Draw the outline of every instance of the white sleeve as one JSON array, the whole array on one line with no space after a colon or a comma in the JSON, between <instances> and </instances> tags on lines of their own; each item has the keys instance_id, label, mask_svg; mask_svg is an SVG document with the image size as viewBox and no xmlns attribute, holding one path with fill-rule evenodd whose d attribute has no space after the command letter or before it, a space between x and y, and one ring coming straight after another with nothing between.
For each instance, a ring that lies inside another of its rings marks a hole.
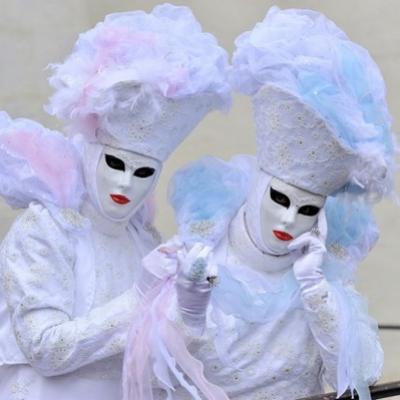
<instances>
[{"instance_id":1,"label":"white sleeve","mask_svg":"<svg viewBox=\"0 0 400 400\"><path fill-rule=\"evenodd\" d=\"M338 360L340 339L339 340L340 328L340 315L339 308L336 296L332 291L327 281L324 279L301 294L302 300L306 312L306 316L309 326L314 338L318 345L320 354L323 362L322 378L334 388L336 387L336 381Z\"/></svg>"},{"instance_id":2,"label":"white sleeve","mask_svg":"<svg viewBox=\"0 0 400 400\"><path fill-rule=\"evenodd\" d=\"M346 388L357 389L359 395L378 380L382 371L383 361L383 352L379 340L376 323L369 317L366 304L361 295L351 286L346 286L339 282L329 282L324 279L319 283L302 294L302 298L310 328L315 339L318 344L323 362L322 378L337 390L340 396Z\"/></svg>"},{"instance_id":3,"label":"white sleeve","mask_svg":"<svg viewBox=\"0 0 400 400\"><path fill-rule=\"evenodd\" d=\"M128 329L137 300L136 292L129 290L103 306L92 309L85 317L73 318L75 288L74 273L75 250L73 244L66 233L55 221L44 207L34 204L14 224L2 245L0 256L1 266L0 282L7 302L17 343L33 367L44 376L54 376L64 374L96 361L107 358L123 351Z\"/></svg>"}]
</instances>

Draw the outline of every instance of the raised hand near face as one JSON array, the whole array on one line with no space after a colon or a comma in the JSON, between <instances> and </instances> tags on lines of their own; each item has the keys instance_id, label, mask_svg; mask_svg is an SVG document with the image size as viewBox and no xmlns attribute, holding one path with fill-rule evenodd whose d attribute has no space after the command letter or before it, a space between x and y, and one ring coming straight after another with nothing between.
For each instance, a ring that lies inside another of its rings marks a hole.
<instances>
[{"instance_id":1,"label":"raised hand near face","mask_svg":"<svg viewBox=\"0 0 400 400\"><path fill-rule=\"evenodd\" d=\"M212 288L217 278L216 267L214 264L210 264L211 248L200 243L196 243L189 252L180 249L177 254L180 270L178 274L176 285L178 302L179 307L182 318L186 325L196 334L201 335L204 328L207 308L210 298Z\"/></svg>"},{"instance_id":2,"label":"raised hand near face","mask_svg":"<svg viewBox=\"0 0 400 400\"><path fill-rule=\"evenodd\" d=\"M317 223L311 230L304 233L290 243L288 247L290 251L299 251L299 256L293 266L295 276L300 285L301 289L307 289L320 282L323 277L321 268L326 250L325 244L327 235L327 222L324 208L322 208L319 213Z\"/></svg>"}]
</instances>

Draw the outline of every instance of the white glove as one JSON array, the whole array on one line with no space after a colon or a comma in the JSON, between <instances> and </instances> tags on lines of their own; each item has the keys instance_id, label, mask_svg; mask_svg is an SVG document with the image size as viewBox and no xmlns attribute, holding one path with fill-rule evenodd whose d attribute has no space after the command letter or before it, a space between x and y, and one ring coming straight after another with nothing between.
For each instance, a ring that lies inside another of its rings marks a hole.
<instances>
[{"instance_id":1,"label":"white glove","mask_svg":"<svg viewBox=\"0 0 400 400\"><path fill-rule=\"evenodd\" d=\"M293 266L294 274L299 284L302 291L309 289L322 281L323 275L321 268L326 250L325 243L327 235L327 226L326 217L324 209L320 209L317 226L311 230L301 235L290 243L288 247L289 251L296 251L300 254Z\"/></svg>"},{"instance_id":2,"label":"white glove","mask_svg":"<svg viewBox=\"0 0 400 400\"><path fill-rule=\"evenodd\" d=\"M180 267L180 271L177 278L176 284L178 304L182 318L186 326L196 335L201 335L204 329L207 309L210 298L212 287L217 275L216 270L216 266L210 264L211 247L196 243L189 252L182 250L178 251L178 259Z\"/></svg>"},{"instance_id":3,"label":"white glove","mask_svg":"<svg viewBox=\"0 0 400 400\"><path fill-rule=\"evenodd\" d=\"M177 236L172 238L172 239L156 248L143 258L140 271L135 282L135 286L142 297L150 290L155 287L168 277L176 274L178 269L177 252L185 246L183 244Z\"/></svg>"}]
</instances>

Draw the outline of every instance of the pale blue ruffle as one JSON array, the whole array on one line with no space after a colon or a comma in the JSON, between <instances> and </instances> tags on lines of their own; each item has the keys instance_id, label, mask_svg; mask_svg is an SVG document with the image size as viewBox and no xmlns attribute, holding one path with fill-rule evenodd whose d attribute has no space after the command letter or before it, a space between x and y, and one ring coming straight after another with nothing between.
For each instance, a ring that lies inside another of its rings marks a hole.
<instances>
[{"instance_id":1,"label":"pale blue ruffle","mask_svg":"<svg viewBox=\"0 0 400 400\"><path fill-rule=\"evenodd\" d=\"M266 291L262 293L256 293L231 274L228 266L218 265L219 285L212 290L212 305L222 310L225 314L233 316L249 323L265 323L275 320L286 311L297 304L299 299L299 288L294 276L292 269L283 277L280 283L277 287L271 287Z\"/></svg>"},{"instance_id":2,"label":"pale blue ruffle","mask_svg":"<svg viewBox=\"0 0 400 400\"><path fill-rule=\"evenodd\" d=\"M213 157L205 157L187 166L176 173L171 181L169 191L170 202L174 208L179 228L179 233L186 243L202 242L214 246L224 236L230 222L246 198L251 184L253 158L245 156L236 156L229 163Z\"/></svg>"}]
</instances>

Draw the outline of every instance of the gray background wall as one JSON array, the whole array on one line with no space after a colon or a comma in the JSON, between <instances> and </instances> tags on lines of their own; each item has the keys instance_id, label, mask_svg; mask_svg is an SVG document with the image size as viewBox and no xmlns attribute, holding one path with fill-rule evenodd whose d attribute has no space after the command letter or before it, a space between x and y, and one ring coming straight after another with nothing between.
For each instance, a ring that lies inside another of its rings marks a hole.
<instances>
[{"instance_id":1,"label":"gray background wall","mask_svg":"<svg viewBox=\"0 0 400 400\"><path fill-rule=\"evenodd\" d=\"M13 117L22 116L35 119L51 128L62 128L58 121L48 116L42 109L50 93L45 68L48 63L62 61L71 49L79 33L90 28L108 13L138 9L150 11L157 2L149 0L0 0L0 108L8 111ZM368 48L380 66L387 83L389 105L394 118L394 130L400 129L400 76L397 72L400 66L400 0L291 0L269 1L263 0L182 0L173 3L190 6L206 31L212 32L230 53L233 48L234 38L243 31L251 29L262 18L273 3L283 8L310 8L323 12L345 30L353 40ZM175 231L172 212L166 201L166 189L168 180L175 169L206 154L227 158L236 153L253 153L255 149L253 128L248 98L236 96L232 112L228 115L213 114L209 116L184 143L166 164L157 192L158 210L157 225L167 238ZM381 239L366 262L360 267L358 288L368 296L371 314L380 322L400 324L400 263L400 210L391 203L386 201L376 208L378 222L381 229ZM386 353L384 380L400 380L400 332L383 332L381 336ZM0 238L5 234L16 213L0 202Z\"/></svg>"}]
</instances>

